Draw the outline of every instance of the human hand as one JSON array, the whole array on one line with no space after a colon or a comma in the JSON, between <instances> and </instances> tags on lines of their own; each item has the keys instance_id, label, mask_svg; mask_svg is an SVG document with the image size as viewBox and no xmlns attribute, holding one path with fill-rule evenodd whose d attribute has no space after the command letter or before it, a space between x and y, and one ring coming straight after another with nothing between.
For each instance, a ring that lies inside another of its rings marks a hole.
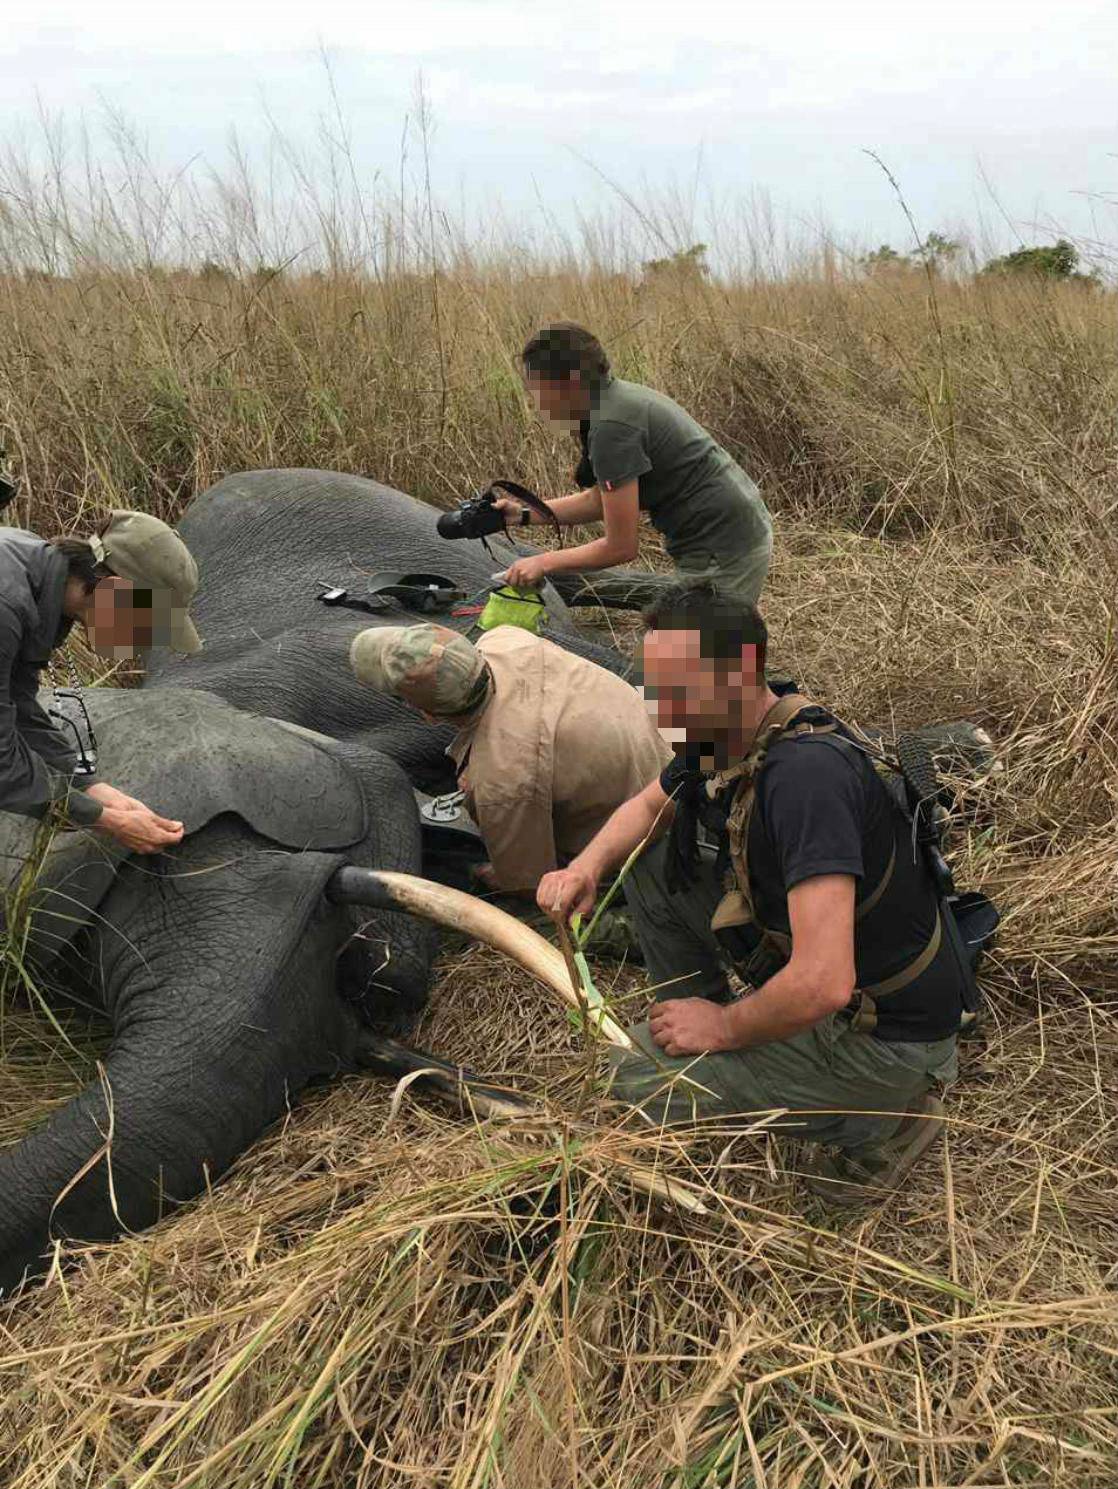
<instances>
[{"instance_id":1,"label":"human hand","mask_svg":"<svg viewBox=\"0 0 1118 1489\"><path fill-rule=\"evenodd\" d=\"M547 574L547 556L542 554L518 558L507 569L505 575L505 583L520 590L537 588Z\"/></svg>"},{"instance_id":2,"label":"human hand","mask_svg":"<svg viewBox=\"0 0 1118 1489\"><path fill-rule=\"evenodd\" d=\"M115 807L122 810L148 810L145 804L137 799L129 796L118 789L106 783L96 783L84 789L87 795L107 807Z\"/></svg>"},{"instance_id":3,"label":"human hand","mask_svg":"<svg viewBox=\"0 0 1118 1489\"><path fill-rule=\"evenodd\" d=\"M542 877L537 888L536 899L539 908L555 919L565 921L574 911L585 915L593 909L598 889L598 875L573 863L567 867L549 872Z\"/></svg>"},{"instance_id":4,"label":"human hand","mask_svg":"<svg viewBox=\"0 0 1118 1489\"><path fill-rule=\"evenodd\" d=\"M669 1056L697 1055L733 1048L727 1009L706 999L693 997L667 1000L656 1003L649 1017L650 1032L657 1045Z\"/></svg>"},{"instance_id":5,"label":"human hand","mask_svg":"<svg viewBox=\"0 0 1118 1489\"><path fill-rule=\"evenodd\" d=\"M127 808L111 804L105 806L100 818L94 825L96 830L104 832L128 850L143 854L156 853L181 841L184 834L183 823L160 817L141 803Z\"/></svg>"},{"instance_id":6,"label":"human hand","mask_svg":"<svg viewBox=\"0 0 1118 1489\"><path fill-rule=\"evenodd\" d=\"M522 521L522 514L526 509L524 504L509 495L496 498L493 502L493 507L503 515L507 524L513 526L520 525Z\"/></svg>"}]
</instances>

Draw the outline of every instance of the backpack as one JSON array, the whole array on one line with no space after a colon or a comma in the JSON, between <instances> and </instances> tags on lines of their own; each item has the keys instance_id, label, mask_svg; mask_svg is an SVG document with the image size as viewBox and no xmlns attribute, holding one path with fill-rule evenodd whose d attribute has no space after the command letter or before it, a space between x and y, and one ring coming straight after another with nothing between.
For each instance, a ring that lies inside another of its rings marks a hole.
<instances>
[{"instance_id":1,"label":"backpack","mask_svg":"<svg viewBox=\"0 0 1118 1489\"><path fill-rule=\"evenodd\" d=\"M711 929L730 947L734 929L752 926L756 938L743 970L756 987L786 963L792 950L789 935L761 923L755 912L748 865L748 840L757 784L772 745L781 737L829 736L834 744L857 751L869 758L898 817L891 856L878 882L866 889L855 905L855 925L865 918L883 898L896 866L896 841L910 837L920 852L937 898L937 917L928 939L916 956L889 978L857 989L852 1024L857 1031L871 1034L878 1025L877 1006L910 985L930 967L944 945L956 966L962 993L964 1029L975 1021L982 1003L975 973L982 951L991 943L999 918L996 908L981 893L958 894L941 849L945 814L933 760L918 736L901 736L895 758L805 696L793 693L781 696L765 716L743 761L711 777L704 788L711 797L737 782L727 822L731 869L726 892L712 916Z\"/></svg>"}]
</instances>

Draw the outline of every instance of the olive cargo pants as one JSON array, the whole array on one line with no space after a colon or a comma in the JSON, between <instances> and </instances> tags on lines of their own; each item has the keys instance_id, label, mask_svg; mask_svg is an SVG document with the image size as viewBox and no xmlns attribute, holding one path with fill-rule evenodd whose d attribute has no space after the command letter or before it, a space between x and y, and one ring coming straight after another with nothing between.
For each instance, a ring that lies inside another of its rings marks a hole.
<instances>
[{"instance_id":1,"label":"olive cargo pants","mask_svg":"<svg viewBox=\"0 0 1118 1489\"><path fill-rule=\"evenodd\" d=\"M741 1050L700 1056L668 1057L654 1044L646 1021L628 1030L640 1051L611 1050L613 1094L667 1123L727 1118L787 1109L790 1115L774 1124L814 1141L835 1145L854 1156L867 1153L894 1134L906 1109L936 1085L947 1086L957 1077L955 1037L928 1043L892 1042L854 1031L848 1020L835 1015L787 1040ZM724 997L727 991L724 955L709 922L723 891L711 859L705 859L695 883L685 892L669 894L664 877L666 842L661 841L640 857L625 880L625 894L656 997Z\"/></svg>"},{"instance_id":2,"label":"olive cargo pants","mask_svg":"<svg viewBox=\"0 0 1118 1489\"><path fill-rule=\"evenodd\" d=\"M673 561L682 578L690 580L706 579L712 581L725 596L738 598L750 604L756 604L764 585L771 562L772 550L772 534L770 528L766 542L741 555L710 557L699 555L677 557Z\"/></svg>"}]
</instances>

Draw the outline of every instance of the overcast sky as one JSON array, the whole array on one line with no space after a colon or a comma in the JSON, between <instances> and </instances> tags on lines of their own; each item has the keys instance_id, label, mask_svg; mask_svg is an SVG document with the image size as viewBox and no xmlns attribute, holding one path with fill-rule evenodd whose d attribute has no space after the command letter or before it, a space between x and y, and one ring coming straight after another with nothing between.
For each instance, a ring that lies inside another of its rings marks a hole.
<instances>
[{"instance_id":1,"label":"overcast sky","mask_svg":"<svg viewBox=\"0 0 1118 1489\"><path fill-rule=\"evenodd\" d=\"M564 221L597 204L627 214L596 172L634 191L694 181L724 200L768 191L779 213L799 224L824 219L843 236L906 247L907 228L888 183L864 151L878 152L900 181L923 231L972 224L981 216L1006 239L1002 208L1022 239L1051 238L1054 225L1083 237L1118 241L1118 212L1098 200L1118 197L1118 0L890 0L772 0L768 5L567 0L543 5L517 0L400 0L396 5L315 0L297 6L199 0L175 6L108 0L8 2L0 42L0 133L7 140L33 124L38 105L76 121L111 104L135 120L167 163L223 162L233 128L248 143L265 139L269 112L292 137L310 139L330 106L325 52L364 173L398 174L401 131L421 68L434 118L433 171L440 193L474 205L499 197L518 213L550 211ZM1001 208L994 206L982 177L994 186Z\"/></svg>"}]
</instances>

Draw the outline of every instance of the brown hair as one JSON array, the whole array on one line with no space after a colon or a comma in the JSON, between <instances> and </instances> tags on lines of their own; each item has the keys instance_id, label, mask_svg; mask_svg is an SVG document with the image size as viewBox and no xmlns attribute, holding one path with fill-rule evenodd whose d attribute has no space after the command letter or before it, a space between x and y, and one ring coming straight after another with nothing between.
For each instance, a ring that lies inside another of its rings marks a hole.
<instances>
[{"instance_id":1,"label":"brown hair","mask_svg":"<svg viewBox=\"0 0 1118 1489\"><path fill-rule=\"evenodd\" d=\"M112 571L97 560L87 540L66 537L55 537L47 541L67 562L67 577L78 579L82 584L86 594L90 594L100 581L111 576Z\"/></svg>"},{"instance_id":2,"label":"brown hair","mask_svg":"<svg viewBox=\"0 0 1118 1489\"><path fill-rule=\"evenodd\" d=\"M668 630L697 631L700 637L700 655L714 659L732 660L740 655L742 648L747 645L756 646L758 675L764 677L768 635L763 617L753 604L722 594L714 581L704 579L696 581L682 581L668 588L642 616L646 630Z\"/></svg>"},{"instance_id":3,"label":"brown hair","mask_svg":"<svg viewBox=\"0 0 1118 1489\"><path fill-rule=\"evenodd\" d=\"M527 373L548 378L566 378L577 371L583 384L593 386L608 377L610 370L609 359L599 340L587 329L574 322L554 322L538 331L525 345L520 356Z\"/></svg>"}]
</instances>

